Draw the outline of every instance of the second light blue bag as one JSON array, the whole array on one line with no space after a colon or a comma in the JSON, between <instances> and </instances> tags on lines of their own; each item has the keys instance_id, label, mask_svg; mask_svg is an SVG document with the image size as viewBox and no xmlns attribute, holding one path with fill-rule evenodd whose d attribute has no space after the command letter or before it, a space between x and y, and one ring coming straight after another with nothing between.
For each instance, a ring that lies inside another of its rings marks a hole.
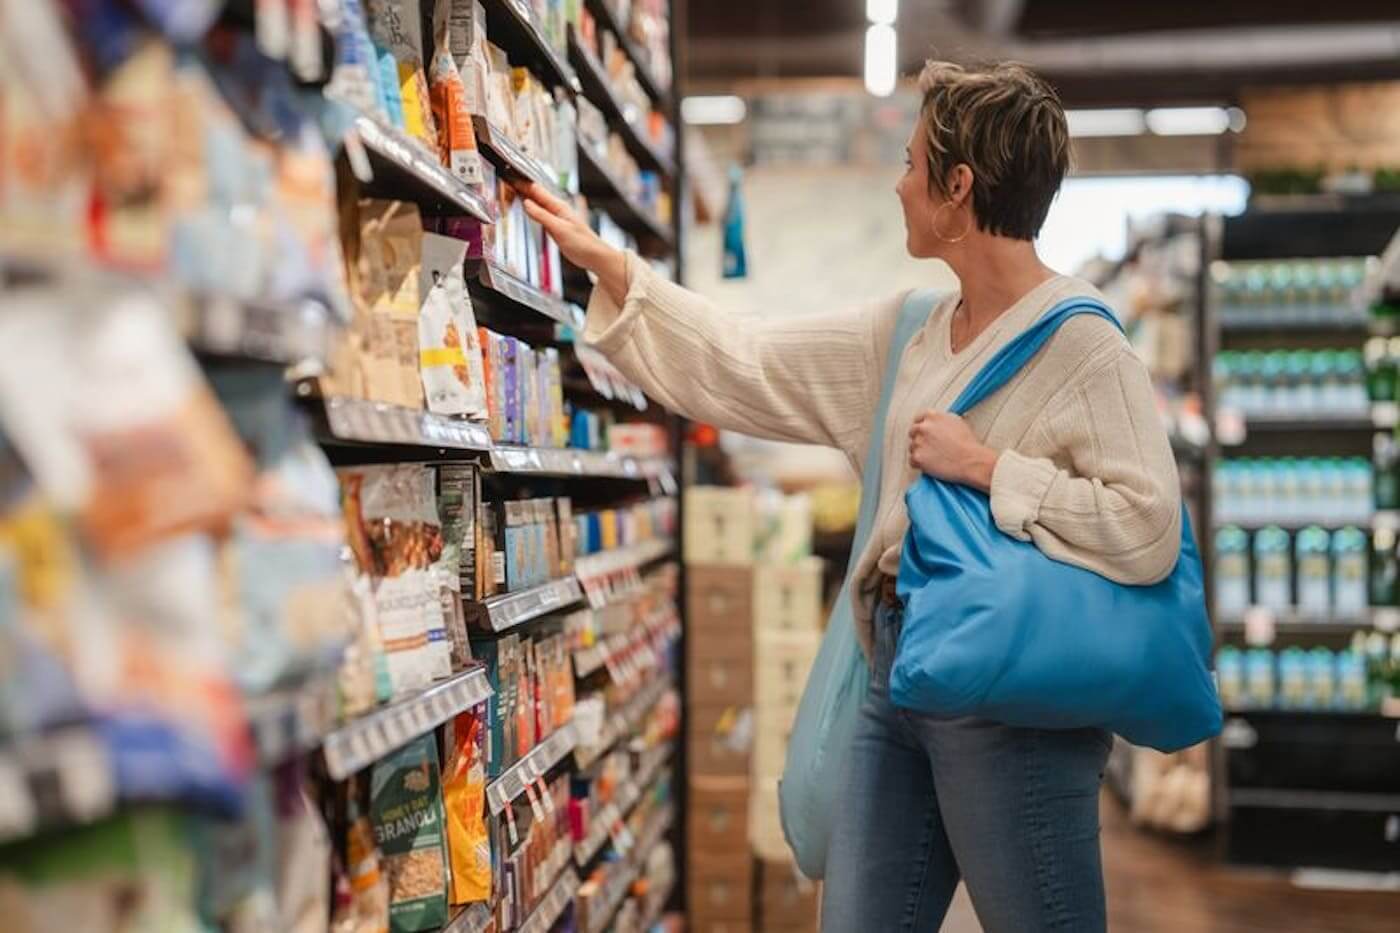
<instances>
[{"instance_id":1,"label":"second light blue bag","mask_svg":"<svg viewBox=\"0 0 1400 933\"><path fill-rule=\"evenodd\" d=\"M1170 753L1219 734L1223 714L1209 664L1213 640L1205 606L1202 567L1186 511L1182 513L1180 554L1173 573L1157 585L1129 586L1045 556L1034 544L1013 538L996 527L986 493L924 476L905 494L910 524L903 548L896 591L905 604L903 626L890 679L891 698L899 707L940 716L976 716L1012 725L1039 728L1103 727L1132 742ZM961 416L1006 384L1071 315L1093 313L1121 326L1103 304L1085 297L1062 302L998 352L955 401L950 411Z\"/></svg>"}]
</instances>

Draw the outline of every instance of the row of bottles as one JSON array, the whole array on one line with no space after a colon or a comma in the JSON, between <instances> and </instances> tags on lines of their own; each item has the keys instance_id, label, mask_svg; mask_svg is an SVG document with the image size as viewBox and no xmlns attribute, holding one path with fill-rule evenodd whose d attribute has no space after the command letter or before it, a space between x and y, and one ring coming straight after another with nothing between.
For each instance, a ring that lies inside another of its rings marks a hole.
<instances>
[{"instance_id":1,"label":"row of bottles","mask_svg":"<svg viewBox=\"0 0 1400 933\"><path fill-rule=\"evenodd\" d=\"M1294 534L1272 525L1251 533L1229 524L1215 533L1215 612L1220 620L1240 620L1249 608L1257 606L1281 613L1293 613L1312 620L1354 620L1365 615L1369 606L1396 606L1397 560L1394 531L1379 528L1373 536L1358 527L1345 527L1333 532L1313 525Z\"/></svg>"},{"instance_id":2,"label":"row of bottles","mask_svg":"<svg viewBox=\"0 0 1400 933\"><path fill-rule=\"evenodd\" d=\"M1393 509L1399 507L1396 478L1395 444L1389 437L1380 435L1389 445L1383 452L1378 442L1376 459L1371 463L1361 458L1236 458L1215 463L1211 474L1215 518L1220 523L1260 524L1277 523L1297 524L1309 522L1330 525L1369 523L1376 509Z\"/></svg>"},{"instance_id":3,"label":"row of bottles","mask_svg":"<svg viewBox=\"0 0 1400 933\"><path fill-rule=\"evenodd\" d=\"M1310 650L1293 647L1278 651L1262 648L1240 650L1230 646L1220 648L1216 656L1216 669L1222 702L1229 709L1291 709L1361 711L1376 708L1389 689L1384 680L1375 674L1383 665L1400 662L1400 635L1390 637L1378 632L1358 632L1347 649L1335 652L1321 646Z\"/></svg>"},{"instance_id":4,"label":"row of bottles","mask_svg":"<svg viewBox=\"0 0 1400 933\"><path fill-rule=\"evenodd\" d=\"M1256 323L1260 325L1365 321L1367 312L1357 306L1354 296L1376 258L1323 258L1213 263L1211 269L1222 321Z\"/></svg>"},{"instance_id":5,"label":"row of bottles","mask_svg":"<svg viewBox=\"0 0 1400 933\"><path fill-rule=\"evenodd\" d=\"M1362 353L1357 350L1229 351L1218 353L1214 360L1213 375L1218 406L1249 416L1349 416L1364 415L1369 412L1368 373Z\"/></svg>"}]
</instances>

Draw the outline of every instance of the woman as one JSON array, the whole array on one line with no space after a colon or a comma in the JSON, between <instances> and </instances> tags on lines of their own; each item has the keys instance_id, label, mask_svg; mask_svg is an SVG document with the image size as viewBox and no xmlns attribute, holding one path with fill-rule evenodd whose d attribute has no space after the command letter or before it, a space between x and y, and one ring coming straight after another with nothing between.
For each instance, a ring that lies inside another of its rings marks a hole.
<instances>
[{"instance_id":1,"label":"woman","mask_svg":"<svg viewBox=\"0 0 1400 933\"><path fill-rule=\"evenodd\" d=\"M1179 480L1146 370L1111 323L1087 314L1071 319L1012 381L963 419L945 413L960 390L1000 347L1064 297L1099 294L1088 283L1058 274L1040 262L1033 243L1068 168L1066 117L1053 89L1021 65L1003 64L981 70L930 62L921 76L922 112L908 144L908 168L897 186L911 256L944 260L957 275L961 289L941 300L898 359L884 359L904 296L886 298L852 310L804 313L770 319L726 315L695 294L655 277L644 262L606 246L566 206L537 191L529 213L555 237L566 257L599 276L587 317L586 338L662 404L695 419L754 435L838 447L859 471L886 366L898 368L887 423L876 526L855 567L855 626L872 669L827 861L822 927L829 933L937 929L961 878L983 925L991 933L1060 929L1081 933L1106 927L1096 799L1112 737L1101 730L1048 731L914 714L891 706L886 685L902 619L893 584L908 523L902 495L920 472L987 491L996 523L1007 534L1033 542L1049 556L1133 585L1155 582L1169 575L1179 555Z\"/></svg>"}]
</instances>

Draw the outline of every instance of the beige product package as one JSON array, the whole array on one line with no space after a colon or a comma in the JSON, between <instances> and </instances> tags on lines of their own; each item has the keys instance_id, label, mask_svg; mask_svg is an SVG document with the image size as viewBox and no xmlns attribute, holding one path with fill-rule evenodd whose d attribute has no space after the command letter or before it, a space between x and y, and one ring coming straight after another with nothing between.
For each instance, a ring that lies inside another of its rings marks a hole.
<instances>
[{"instance_id":1,"label":"beige product package","mask_svg":"<svg viewBox=\"0 0 1400 933\"><path fill-rule=\"evenodd\" d=\"M487 42L485 48L488 70L486 78L486 114L488 122L505 133L518 144L520 140L514 117L514 98L512 86L512 71L507 54L494 44Z\"/></svg>"},{"instance_id":2,"label":"beige product package","mask_svg":"<svg viewBox=\"0 0 1400 933\"><path fill-rule=\"evenodd\" d=\"M361 250L367 264L378 272L367 283L372 288L370 305L374 320L372 353L378 370L372 380L376 399L410 408L422 408L424 402L419 366L419 345L420 273L423 230L418 207L403 202L370 200L361 202L363 236Z\"/></svg>"},{"instance_id":3,"label":"beige product package","mask_svg":"<svg viewBox=\"0 0 1400 933\"><path fill-rule=\"evenodd\" d=\"M423 236L420 290L423 301L418 321L420 369L427 408L434 413L483 420L487 417L485 376L478 331L463 274L468 246L465 241L426 232Z\"/></svg>"},{"instance_id":4,"label":"beige product package","mask_svg":"<svg viewBox=\"0 0 1400 933\"><path fill-rule=\"evenodd\" d=\"M445 0L449 4L448 21L448 46L459 71L465 94L466 106L472 114L487 115L487 83L490 70L486 52L486 15L481 0Z\"/></svg>"}]
</instances>

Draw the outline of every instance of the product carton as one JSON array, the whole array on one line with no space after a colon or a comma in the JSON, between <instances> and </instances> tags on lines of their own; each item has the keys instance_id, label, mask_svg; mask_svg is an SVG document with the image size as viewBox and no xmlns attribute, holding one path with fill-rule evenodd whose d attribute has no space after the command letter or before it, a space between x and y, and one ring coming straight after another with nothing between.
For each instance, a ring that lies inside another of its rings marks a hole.
<instances>
[{"instance_id":1,"label":"product carton","mask_svg":"<svg viewBox=\"0 0 1400 933\"><path fill-rule=\"evenodd\" d=\"M753 575L748 567L704 565L691 565L686 572L686 603L687 619L692 637L703 638L709 633L719 631L741 635L746 639L751 637L752 621Z\"/></svg>"},{"instance_id":2,"label":"product carton","mask_svg":"<svg viewBox=\"0 0 1400 933\"><path fill-rule=\"evenodd\" d=\"M750 784L748 778L696 777L690 783L687 812L687 842L692 851L705 858L746 850L749 843L749 798Z\"/></svg>"},{"instance_id":3,"label":"product carton","mask_svg":"<svg viewBox=\"0 0 1400 933\"><path fill-rule=\"evenodd\" d=\"M749 820L749 840L752 851L760 859L782 860L791 859L791 854L782 829L779 806L778 777L774 776L757 778L752 782L749 800L750 811Z\"/></svg>"},{"instance_id":4,"label":"product carton","mask_svg":"<svg viewBox=\"0 0 1400 933\"><path fill-rule=\"evenodd\" d=\"M753 722L753 772L756 777L775 778L782 775L797 709L797 703L787 705L755 706Z\"/></svg>"},{"instance_id":5,"label":"product carton","mask_svg":"<svg viewBox=\"0 0 1400 933\"><path fill-rule=\"evenodd\" d=\"M822 595L824 562L818 558L807 558L797 563L788 565L760 564L754 567L754 626L756 631L789 631L820 632L823 625L823 602Z\"/></svg>"},{"instance_id":6,"label":"product carton","mask_svg":"<svg viewBox=\"0 0 1400 933\"><path fill-rule=\"evenodd\" d=\"M819 906L818 886L801 875L790 858L760 860L758 865L759 885L758 910L758 926L762 933L806 933L817 929Z\"/></svg>"},{"instance_id":7,"label":"product carton","mask_svg":"<svg viewBox=\"0 0 1400 933\"><path fill-rule=\"evenodd\" d=\"M741 642L734 638L727 642L715 635L700 639L686 639L687 651L687 670L686 687L688 703L692 705L748 706L754 698L754 667L748 639ZM708 650L691 652L690 648L700 645L702 641L708 646L717 644L722 647L731 643L741 644L742 648L731 655Z\"/></svg>"},{"instance_id":8,"label":"product carton","mask_svg":"<svg viewBox=\"0 0 1400 933\"><path fill-rule=\"evenodd\" d=\"M692 845L687 862L687 909L690 917L697 921L710 922L721 920L750 920L752 913L753 862L746 848L719 854L698 852Z\"/></svg>"},{"instance_id":9,"label":"product carton","mask_svg":"<svg viewBox=\"0 0 1400 933\"><path fill-rule=\"evenodd\" d=\"M816 632L787 633L763 632L756 639L756 660L754 678L756 703L759 707L776 709L795 708L800 699L809 674L820 648L820 635Z\"/></svg>"},{"instance_id":10,"label":"product carton","mask_svg":"<svg viewBox=\"0 0 1400 933\"><path fill-rule=\"evenodd\" d=\"M748 566L753 563L755 533L754 498L751 490L723 487L691 486L685 492L685 511L684 558L687 563Z\"/></svg>"},{"instance_id":11,"label":"product carton","mask_svg":"<svg viewBox=\"0 0 1400 933\"><path fill-rule=\"evenodd\" d=\"M750 708L731 705L719 706L692 706L687 717L688 731L687 743L689 772L692 777L707 776L747 777L749 773L753 724L753 713Z\"/></svg>"}]
</instances>

